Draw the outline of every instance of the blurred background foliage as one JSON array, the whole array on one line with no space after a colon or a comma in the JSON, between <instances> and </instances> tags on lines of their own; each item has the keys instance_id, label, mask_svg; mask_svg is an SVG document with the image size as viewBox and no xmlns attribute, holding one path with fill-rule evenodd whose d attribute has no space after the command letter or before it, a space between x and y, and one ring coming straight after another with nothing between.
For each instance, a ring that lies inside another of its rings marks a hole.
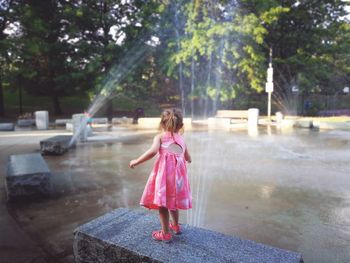
<instances>
[{"instance_id":1,"label":"blurred background foliage","mask_svg":"<svg viewBox=\"0 0 350 263\"><path fill-rule=\"evenodd\" d=\"M297 114L317 114L318 110L334 108L349 108L349 97L343 94L343 88L350 85L350 27L347 1L337 0L263 0L213 0L142 1L138 0L102 0L98 1L62 0L43 1L37 0L1 0L0 5L0 115L4 117L44 108L55 116L68 115L88 108L95 95L99 93L110 77L108 74L114 66L122 63L136 44L141 48L147 48L147 53L114 89L110 99L97 114L110 116L127 115L138 107L143 107L147 115L157 115L161 107L176 106L182 108L189 117L202 117L214 115L217 109L245 109L249 107L257 107L264 113L267 95L264 91L270 47L273 51L273 58L275 90L273 94L274 110Z\"/></svg>"}]
</instances>

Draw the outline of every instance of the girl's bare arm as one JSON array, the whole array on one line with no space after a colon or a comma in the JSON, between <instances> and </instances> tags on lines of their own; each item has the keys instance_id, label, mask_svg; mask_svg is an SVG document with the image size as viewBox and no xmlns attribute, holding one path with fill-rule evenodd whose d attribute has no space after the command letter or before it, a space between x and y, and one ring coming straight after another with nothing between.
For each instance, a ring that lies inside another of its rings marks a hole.
<instances>
[{"instance_id":1,"label":"girl's bare arm","mask_svg":"<svg viewBox=\"0 0 350 263\"><path fill-rule=\"evenodd\" d=\"M192 162L192 160L187 147L186 145L186 149L184 155L186 161L190 163Z\"/></svg>"},{"instance_id":2,"label":"girl's bare arm","mask_svg":"<svg viewBox=\"0 0 350 263\"><path fill-rule=\"evenodd\" d=\"M142 163L152 158L158 153L160 145L160 135L156 135L153 140L152 146L144 153L139 157L136 159L130 161L129 166L131 168L133 168L137 165Z\"/></svg>"}]
</instances>

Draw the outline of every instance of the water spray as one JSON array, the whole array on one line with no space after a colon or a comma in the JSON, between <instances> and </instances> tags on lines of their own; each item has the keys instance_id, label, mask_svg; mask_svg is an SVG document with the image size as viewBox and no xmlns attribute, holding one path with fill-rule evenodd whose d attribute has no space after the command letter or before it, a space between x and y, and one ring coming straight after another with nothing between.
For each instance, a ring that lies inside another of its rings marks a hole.
<instances>
[{"instance_id":1,"label":"water spray","mask_svg":"<svg viewBox=\"0 0 350 263\"><path fill-rule=\"evenodd\" d=\"M125 53L119 64L113 66L105 78L103 86L99 94L97 94L91 103L87 111L87 112L91 117L95 115L98 110L109 100L115 96L115 92L118 91L118 87L123 80L127 77L129 73L137 67L144 59L150 50L152 46L146 44L142 41L140 41ZM87 125L88 118L83 116L82 115L77 126L78 127L74 132L73 136L69 144L69 146L73 145L78 138L84 131Z\"/></svg>"}]
</instances>

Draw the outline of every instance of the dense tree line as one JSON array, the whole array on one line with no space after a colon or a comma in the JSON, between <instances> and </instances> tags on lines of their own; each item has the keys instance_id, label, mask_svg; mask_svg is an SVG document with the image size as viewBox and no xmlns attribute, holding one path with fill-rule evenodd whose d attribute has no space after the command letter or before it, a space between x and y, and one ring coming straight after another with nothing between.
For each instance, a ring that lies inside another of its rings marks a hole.
<instances>
[{"instance_id":1,"label":"dense tree line","mask_svg":"<svg viewBox=\"0 0 350 263\"><path fill-rule=\"evenodd\" d=\"M76 94L90 94L91 98L105 88L109 81L119 74L123 74L123 78L109 82L107 98L117 95L139 98L151 97L155 102L174 103L186 110L188 114L210 114L220 107L233 107L240 98L264 91L269 49L273 49L273 60L275 71L275 100L282 108L286 106L293 86L297 86L301 94L305 95L315 92L332 94L349 84L350 68L350 27L346 10L346 2L339 0L284 0L280 1L270 0L192 0L162 1L122 0L102 0L98 1L64 0L43 1L37 0L1 0L0 8L0 115L5 114L3 88L15 89L39 96L51 96L55 114L63 113L58 98ZM133 63L128 70L115 66L129 63ZM133 54L141 56L132 60ZM109 102L110 114L113 109Z\"/></svg>"}]
</instances>

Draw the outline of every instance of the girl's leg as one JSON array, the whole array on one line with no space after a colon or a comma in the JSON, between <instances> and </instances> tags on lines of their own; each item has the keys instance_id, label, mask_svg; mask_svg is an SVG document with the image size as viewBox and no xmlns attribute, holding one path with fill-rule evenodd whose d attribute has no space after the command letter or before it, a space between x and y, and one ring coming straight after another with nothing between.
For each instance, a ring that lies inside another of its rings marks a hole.
<instances>
[{"instance_id":1,"label":"girl's leg","mask_svg":"<svg viewBox=\"0 0 350 263\"><path fill-rule=\"evenodd\" d=\"M169 214L168 209L164 207L160 207L159 210L160 221L161 223L162 229L165 234L169 233Z\"/></svg>"},{"instance_id":2,"label":"girl's leg","mask_svg":"<svg viewBox=\"0 0 350 263\"><path fill-rule=\"evenodd\" d=\"M177 226L179 222L179 210L170 210L170 214L172 219L172 224L175 226Z\"/></svg>"}]
</instances>

